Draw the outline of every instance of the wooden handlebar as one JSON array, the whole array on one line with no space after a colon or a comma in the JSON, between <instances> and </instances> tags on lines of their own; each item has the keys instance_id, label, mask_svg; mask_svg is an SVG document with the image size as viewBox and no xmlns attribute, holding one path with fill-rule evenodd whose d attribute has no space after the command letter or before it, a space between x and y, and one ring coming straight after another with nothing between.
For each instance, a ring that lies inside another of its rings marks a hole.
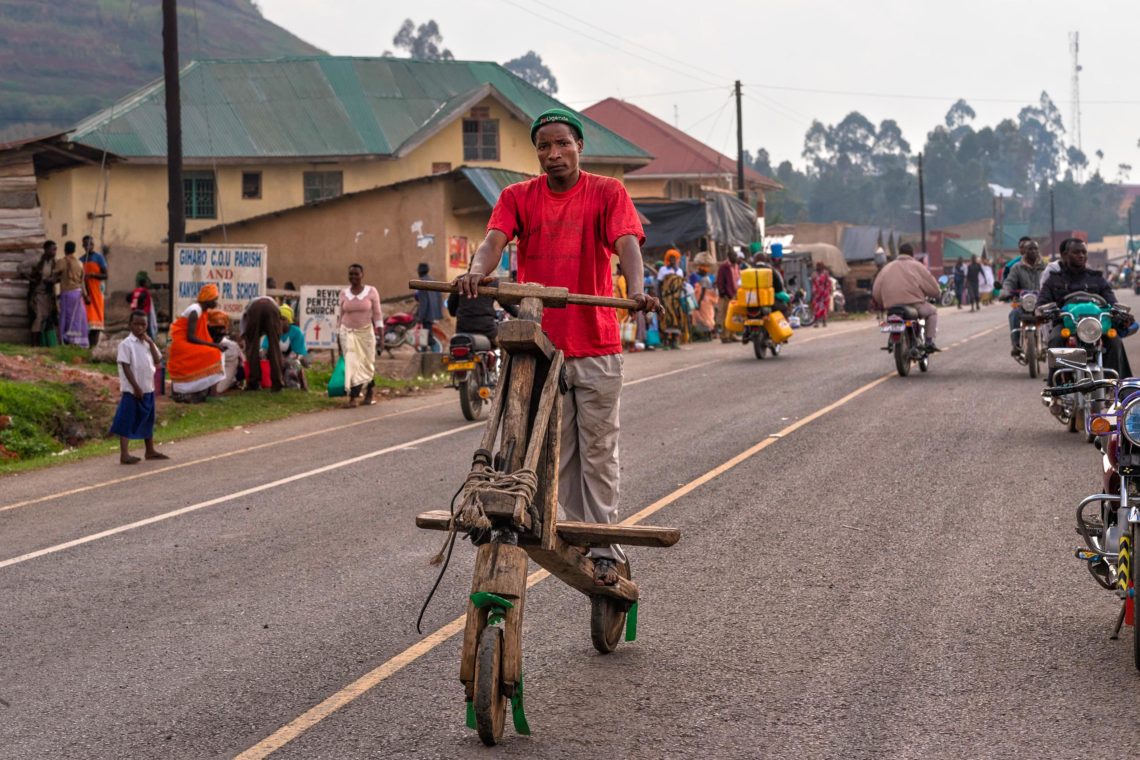
<instances>
[{"instance_id":1,"label":"wooden handlebar","mask_svg":"<svg viewBox=\"0 0 1140 760\"><path fill-rule=\"evenodd\" d=\"M501 282L496 285L479 285L477 291L480 296L492 296L499 300L516 301L530 297L540 299L545 306L557 308L564 307L568 304L634 310L638 309L638 302L631 299L570 293L566 288L547 287L539 285L507 282ZM457 292L456 286L449 282L416 280L410 280L409 285L411 289L449 293Z\"/></svg>"}]
</instances>

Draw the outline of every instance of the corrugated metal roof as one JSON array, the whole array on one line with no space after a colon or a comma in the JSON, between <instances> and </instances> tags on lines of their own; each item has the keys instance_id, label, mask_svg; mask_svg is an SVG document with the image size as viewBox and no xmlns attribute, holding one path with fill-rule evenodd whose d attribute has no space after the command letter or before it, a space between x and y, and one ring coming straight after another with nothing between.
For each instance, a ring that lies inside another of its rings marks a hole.
<instances>
[{"instance_id":1,"label":"corrugated metal roof","mask_svg":"<svg viewBox=\"0 0 1140 760\"><path fill-rule=\"evenodd\" d=\"M533 176L508 170L478 167L461 167L459 171L478 191L491 207L495 206L503 189L512 184L532 179Z\"/></svg>"},{"instance_id":2,"label":"corrugated metal roof","mask_svg":"<svg viewBox=\"0 0 1140 760\"><path fill-rule=\"evenodd\" d=\"M252 60L211 60L190 62L181 72L184 155L188 158L225 158L396 155L404 144L414 144L458 115L456 110L485 87L530 120L552 106L568 107L494 63L457 61L415 61L407 59L316 56ZM159 80L79 123L68 139L129 158L160 158L165 156L164 84ZM640 165L651 158L644 150L585 116L585 156L625 159Z\"/></svg>"},{"instance_id":3,"label":"corrugated metal roof","mask_svg":"<svg viewBox=\"0 0 1140 760\"><path fill-rule=\"evenodd\" d=\"M973 256L983 257L987 251L986 241L982 239L969 239L948 238L944 239L943 260L955 260L968 259Z\"/></svg>"}]
</instances>

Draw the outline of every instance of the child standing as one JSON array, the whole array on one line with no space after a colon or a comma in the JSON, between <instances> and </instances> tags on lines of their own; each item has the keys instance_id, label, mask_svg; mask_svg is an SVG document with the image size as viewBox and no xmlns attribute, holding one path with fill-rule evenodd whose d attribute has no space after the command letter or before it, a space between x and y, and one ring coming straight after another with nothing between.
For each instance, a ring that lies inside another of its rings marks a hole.
<instances>
[{"instance_id":1,"label":"child standing","mask_svg":"<svg viewBox=\"0 0 1140 760\"><path fill-rule=\"evenodd\" d=\"M120 464L137 464L141 459L128 453L129 440L145 440L145 458L149 460L165 460L170 458L154 449L153 436L155 417L154 377L156 364L160 359L160 353L154 341L147 332L148 322L146 311L136 310L131 312L129 323L130 334L118 347L117 359L120 383L121 397L110 431L120 437Z\"/></svg>"}]
</instances>

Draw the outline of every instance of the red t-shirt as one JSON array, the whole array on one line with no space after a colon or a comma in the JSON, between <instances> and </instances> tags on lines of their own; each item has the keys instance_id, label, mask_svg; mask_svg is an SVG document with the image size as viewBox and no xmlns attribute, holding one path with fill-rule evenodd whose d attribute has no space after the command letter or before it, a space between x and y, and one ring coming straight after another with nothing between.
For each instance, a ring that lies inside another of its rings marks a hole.
<instances>
[{"instance_id":1,"label":"red t-shirt","mask_svg":"<svg viewBox=\"0 0 1140 760\"><path fill-rule=\"evenodd\" d=\"M545 176L508 186L503 190L491 216L487 230L499 230L509 239L518 238L518 281L567 288L573 293L608 296L613 294L610 259L615 253L615 243L621 236L634 235L644 244L644 233L637 211L624 186L617 179L581 172L579 180L568 192L557 193L550 190ZM600 356L620 353L622 349L615 309L570 305L565 308L544 309L543 328L553 343L569 357Z\"/></svg>"}]
</instances>

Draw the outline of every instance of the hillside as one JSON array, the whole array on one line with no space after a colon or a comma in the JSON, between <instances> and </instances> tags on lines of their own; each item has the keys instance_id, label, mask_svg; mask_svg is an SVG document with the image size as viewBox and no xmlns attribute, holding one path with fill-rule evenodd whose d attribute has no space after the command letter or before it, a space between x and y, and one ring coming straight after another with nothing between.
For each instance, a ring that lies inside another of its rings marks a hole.
<instances>
[{"instance_id":1,"label":"hillside","mask_svg":"<svg viewBox=\"0 0 1140 760\"><path fill-rule=\"evenodd\" d=\"M43 0L0 0L0 121L0 140L13 139L67 126L162 75L161 4L156 0L69 0L60 3ZM195 58L260 57L301 54L318 54L323 52L262 17L251 0L181 0L179 7L180 52L183 63Z\"/></svg>"}]
</instances>

